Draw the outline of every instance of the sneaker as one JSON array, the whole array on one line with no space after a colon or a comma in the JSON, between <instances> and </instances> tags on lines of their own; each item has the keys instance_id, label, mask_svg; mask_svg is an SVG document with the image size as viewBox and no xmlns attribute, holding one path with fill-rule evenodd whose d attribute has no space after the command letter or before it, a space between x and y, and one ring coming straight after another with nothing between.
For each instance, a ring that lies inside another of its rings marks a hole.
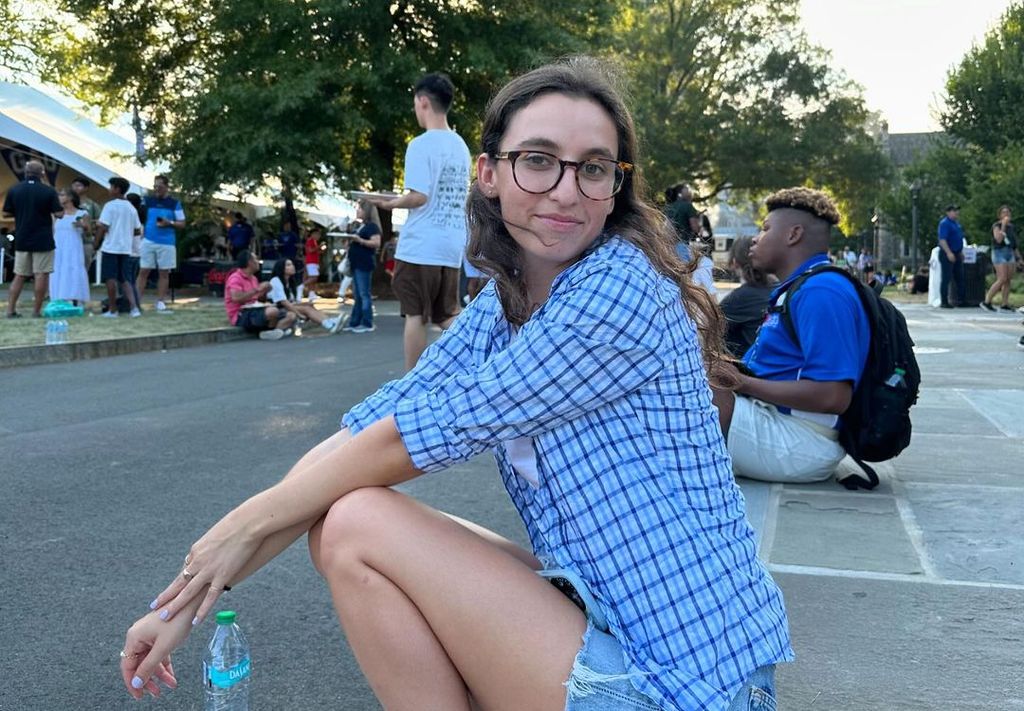
<instances>
[{"instance_id":1,"label":"sneaker","mask_svg":"<svg viewBox=\"0 0 1024 711\"><path fill-rule=\"evenodd\" d=\"M346 324L346 325L340 328L340 331L347 332L353 332L354 328L350 325Z\"/></svg>"},{"instance_id":2,"label":"sneaker","mask_svg":"<svg viewBox=\"0 0 1024 711\"><path fill-rule=\"evenodd\" d=\"M945 309L951 309L955 307L952 304L944 303L940 305L940 308Z\"/></svg>"},{"instance_id":3,"label":"sneaker","mask_svg":"<svg viewBox=\"0 0 1024 711\"><path fill-rule=\"evenodd\" d=\"M120 315L116 312L108 311L102 314L103 319L104 318L111 318L111 319L120 317L118 316Z\"/></svg>"},{"instance_id":4,"label":"sneaker","mask_svg":"<svg viewBox=\"0 0 1024 711\"><path fill-rule=\"evenodd\" d=\"M142 316L142 313L140 309L136 307L130 311L129 316L132 318L137 318Z\"/></svg>"},{"instance_id":5,"label":"sneaker","mask_svg":"<svg viewBox=\"0 0 1024 711\"><path fill-rule=\"evenodd\" d=\"M1023 314L1024 314L1024 306L1020 306L1022 307L1018 307L1017 312Z\"/></svg>"},{"instance_id":6,"label":"sneaker","mask_svg":"<svg viewBox=\"0 0 1024 711\"><path fill-rule=\"evenodd\" d=\"M350 330L354 333L367 333L375 331L375 326L358 326Z\"/></svg>"},{"instance_id":7,"label":"sneaker","mask_svg":"<svg viewBox=\"0 0 1024 711\"><path fill-rule=\"evenodd\" d=\"M1024 336L1022 336L1019 340L1017 346L1018 344L1018 348L1024 349Z\"/></svg>"},{"instance_id":8,"label":"sneaker","mask_svg":"<svg viewBox=\"0 0 1024 711\"><path fill-rule=\"evenodd\" d=\"M341 325L342 321L340 317L336 318L326 319L323 323L323 327L327 330L332 334L337 333Z\"/></svg>"},{"instance_id":9,"label":"sneaker","mask_svg":"<svg viewBox=\"0 0 1024 711\"><path fill-rule=\"evenodd\" d=\"M992 304L988 302L983 302L979 304L979 307L990 312L995 312L996 308Z\"/></svg>"},{"instance_id":10,"label":"sneaker","mask_svg":"<svg viewBox=\"0 0 1024 711\"><path fill-rule=\"evenodd\" d=\"M293 330L292 328L288 328L283 331L283 337L290 337L297 334L302 332L297 328Z\"/></svg>"},{"instance_id":11,"label":"sneaker","mask_svg":"<svg viewBox=\"0 0 1024 711\"><path fill-rule=\"evenodd\" d=\"M258 338L262 340L274 341L282 339L285 335L284 331L280 329L270 329L259 333Z\"/></svg>"},{"instance_id":12,"label":"sneaker","mask_svg":"<svg viewBox=\"0 0 1024 711\"><path fill-rule=\"evenodd\" d=\"M171 309L169 309L165 303L158 299L155 303L155 310L159 313L173 313Z\"/></svg>"},{"instance_id":13,"label":"sneaker","mask_svg":"<svg viewBox=\"0 0 1024 711\"><path fill-rule=\"evenodd\" d=\"M1004 306L999 307L999 312L1006 313L1014 313L1015 311L1013 308L1007 305L1002 305Z\"/></svg>"},{"instance_id":14,"label":"sneaker","mask_svg":"<svg viewBox=\"0 0 1024 711\"><path fill-rule=\"evenodd\" d=\"M6 314L6 318L11 319L15 319L22 318L22 314L21 314L17 312L10 312Z\"/></svg>"}]
</instances>

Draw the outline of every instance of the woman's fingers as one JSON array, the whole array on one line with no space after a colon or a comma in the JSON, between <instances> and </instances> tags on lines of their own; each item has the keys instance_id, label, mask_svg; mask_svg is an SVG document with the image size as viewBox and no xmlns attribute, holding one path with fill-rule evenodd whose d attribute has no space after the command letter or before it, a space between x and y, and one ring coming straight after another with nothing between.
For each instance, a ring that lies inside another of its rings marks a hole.
<instances>
[{"instance_id":1,"label":"woman's fingers","mask_svg":"<svg viewBox=\"0 0 1024 711\"><path fill-rule=\"evenodd\" d=\"M182 608L186 606L200 594L207 583L201 573L198 573L180 588L176 595L168 599L164 607L159 614L160 619L164 621L170 621Z\"/></svg>"},{"instance_id":2,"label":"woman's fingers","mask_svg":"<svg viewBox=\"0 0 1024 711\"><path fill-rule=\"evenodd\" d=\"M155 610L164 605L169 601L174 599L188 584L188 581L184 579L183 575L179 573L172 581L150 604L150 609Z\"/></svg>"},{"instance_id":3,"label":"woman's fingers","mask_svg":"<svg viewBox=\"0 0 1024 711\"><path fill-rule=\"evenodd\" d=\"M223 584L216 584L211 585L193 620L193 626L200 624L204 619L223 591Z\"/></svg>"},{"instance_id":4,"label":"woman's fingers","mask_svg":"<svg viewBox=\"0 0 1024 711\"><path fill-rule=\"evenodd\" d=\"M177 682L170 664L170 658L168 657L162 660L155 673L154 677L172 689L177 688Z\"/></svg>"}]
</instances>

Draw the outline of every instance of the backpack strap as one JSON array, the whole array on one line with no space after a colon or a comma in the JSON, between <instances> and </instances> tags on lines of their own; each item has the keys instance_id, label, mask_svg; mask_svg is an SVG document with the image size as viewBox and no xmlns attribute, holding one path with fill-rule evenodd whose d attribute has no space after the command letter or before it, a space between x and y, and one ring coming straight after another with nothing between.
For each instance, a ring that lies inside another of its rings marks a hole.
<instances>
[{"instance_id":1,"label":"backpack strap","mask_svg":"<svg viewBox=\"0 0 1024 711\"><path fill-rule=\"evenodd\" d=\"M861 294L862 283L846 270L827 263L823 263L812 266L804 272L789 284L776 298L769 308L767 312L779 314L783 326L793 342L802 350L800 340L793 321L789 304L796 293L808 279L817 274L829 272L839 274L848 280L853 286L862 304L864 300Z\"/></svg>"},{"instance_id":2,"label":"backpack strap","mask_svg":"<svg viewBox=\"0 0 1024 711\"><path fill-rule=\"evenodd\" d=\"M856 463L865 475L863 477L854 473L842 479L836 480L847 489L853 491L860 489L869 490L874 489L880 482L877 472L870 466L862 460L858 458L848 454Z\"/></svg>"}]
</instances>

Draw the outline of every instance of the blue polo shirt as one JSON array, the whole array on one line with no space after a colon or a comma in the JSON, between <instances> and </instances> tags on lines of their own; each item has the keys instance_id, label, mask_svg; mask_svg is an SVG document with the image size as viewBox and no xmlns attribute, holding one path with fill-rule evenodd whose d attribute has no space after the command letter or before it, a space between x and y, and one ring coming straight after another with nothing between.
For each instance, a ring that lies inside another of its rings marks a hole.
<instances>
[{"instance_id":1,"label":"blue polo shirt","mask_svg":"<svg viewBox=\"0 0 1024 711\"><path fill-rule=\"evenodd\" d=\"M864 369L870 344L870 325L854 286L842 275L826 272L807 280L793 296L789 304L789 311L800 342L799 346L791 339L779 314L769 314L762 325L755 341L743 361L757 377L777 381L810 380L827 382L850 381L855 388ZM823 252L807 260L772 292L771 303L775 303L785 287L810 268L830 261Z\"/></svg>"},{"instance_id":2,"label":"blue polo shirt","mask_svg":"<svg viewBox=\"0 0 1024 711\"><path fill-rule=\"evenodd\" d=\"M956 221L947 216L940 221L938 228L938 238L946 241L951 251L955 254L962 252L964 242L964 234L961 225Z\"/></svg>"},{"instance_id":3,"label":"blue polo shirt","mask_svg":"<svg viewBox=\"0 0 1024 711\"><path fill-rule=\"evenodd\" d=\"M147 209L147 214L144 235L145 239L158 244L174 245L176 240L175 228L168 226L157 226L157 218L163 218L169 221L180 221L185 220L185 214L180 202L170 195L160 198L154 195L149 195L144 199L143 204Z\"/></svg>"}]
</instances>

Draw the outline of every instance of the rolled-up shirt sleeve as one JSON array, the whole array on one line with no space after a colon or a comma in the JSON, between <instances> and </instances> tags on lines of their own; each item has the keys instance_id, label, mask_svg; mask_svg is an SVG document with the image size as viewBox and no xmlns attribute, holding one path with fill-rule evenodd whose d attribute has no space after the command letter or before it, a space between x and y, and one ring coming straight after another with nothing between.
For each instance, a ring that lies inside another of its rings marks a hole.
<instances>
[{"instance_id":1,"label":"rolled-up shirt sleeve","mask_svg":"<svg viewBox=\"0 0 1024 711\"><path fill-rule=\"evenodd\" d=\"M455 374L425 392L397 401L394 414L399 432L415 466L425 472L436 471L485 451L502 442L523 436L536 436L626 395L656 377L664 366L659 354L663 315L651 293L633 281L628 270L618 275L610 267L555 295L524 327L510 346L473 370Z\"/></svg>"},{"instance_id":2,"label":"rolled-up shirt sleeve","mask_svg":"<svg viewBox=\"0 0 1024 711\"><path fill-rule=\"evenodd\" d=\"M438 339L425 350L414 368L401 378L388 382L343 415L341 425L348 428L353 435L379 420L394 414L396 403L402 399L419 396L453 374L469 368L471 361L470 351L475 333L487 326L487 315L482 309L474 308L474 301Z\"/></svg>"}]
</instances>

